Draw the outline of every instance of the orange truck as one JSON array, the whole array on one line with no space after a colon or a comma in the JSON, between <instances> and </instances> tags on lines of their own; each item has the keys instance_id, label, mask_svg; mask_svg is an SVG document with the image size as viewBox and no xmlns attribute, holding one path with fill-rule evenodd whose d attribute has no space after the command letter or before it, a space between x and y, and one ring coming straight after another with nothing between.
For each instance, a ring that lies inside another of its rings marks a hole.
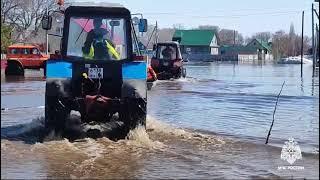
<instances>
[{"instance_id":1,"label":"orange truck","mask_svg":"<svg viewBox=\"0 0 320 180\"><path fill-rule=\"evenodd\" d=\"M7 48L7 56L6 54L7 61L5 69L5 75L24 75L24 69L39 69L43 68L45 73L46 63L46 62L49 58L49 55L46 55L40 52L40 48L38 46L34 45L16 44L17 45L12 45Z\"/></svg>"}]
</instances>

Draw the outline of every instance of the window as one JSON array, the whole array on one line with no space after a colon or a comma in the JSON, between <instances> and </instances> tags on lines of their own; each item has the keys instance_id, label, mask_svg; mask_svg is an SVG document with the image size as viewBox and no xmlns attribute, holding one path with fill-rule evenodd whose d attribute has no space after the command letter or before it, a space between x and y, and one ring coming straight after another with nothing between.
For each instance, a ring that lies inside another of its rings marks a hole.
<instances>
[{"instance_id":1,"label":"window","mask_svg":"<svg viewBox=\"0 0 320 180\"><path fill-rule=\"evenodd\" d=\"M10 50L10 54L19 54L18 49L13 48L13 49Z\"/></svg>"},{"instance_id":2,"label":"window","mask_svg":"<svg viewBox=\"0 0 320 180\"><path fill-rule=\"evenodd\" d=\"M86 57L91 59L102 60L119 60L127 58L127 41L126 26L125 19L121 18L116 19L102 16L95 16L91 17L71 17L70 20L67 49L67 56Z\"/></svg>"},{"instance_id":3,"label":"window","mask_svg":"<svg viewBox=\"0 0 320 180\"><path fill-rule=\"evenodd\" d=\"M157 57L160 59L165 59L172 60L176 59L176 48L169 45L168 46L162 45L163 46L158 46L158 48L157 53L158 51Z\"/></svg>"},{"instance_id":4,"label":"window","mask_svg":"<svg viewBox=\"0 0 320 180\"><path fill-rule=\"evenodd\" d=\"M63 33L63 28L61 27L56 27L56 30L55 30L57 34L62 35Z\"/></svg>"},{"instance_id":5,"label":"window","mask_svg":"<svg viewBox=\"0 0 320 180\"><path fill-rule=\"evenodd\" d=\"M21 49L21 53L24 55L26 55L30 54L30 49L24 48L25 49Z\"/></svg>"},{"instance_id":6,"label":"window","mask_svg":"<svg viewBox=\"0 0 320 180\"><path fill-rule=\"evenodd\" d=\"M35 48L32 49L32 54L37 55L35 54L40 54L39 50Z\"/></svg>"}]
</instances>

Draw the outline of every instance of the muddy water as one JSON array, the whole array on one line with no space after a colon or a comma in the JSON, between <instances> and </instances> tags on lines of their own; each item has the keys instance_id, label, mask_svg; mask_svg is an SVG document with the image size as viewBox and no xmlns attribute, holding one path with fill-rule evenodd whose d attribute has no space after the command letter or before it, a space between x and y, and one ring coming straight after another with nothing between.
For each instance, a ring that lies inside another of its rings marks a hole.
<instances>
[{"instance_id":1,"label":"muddy water","mask_svg":"<svg viewBox=\"0 0 320 180\"><path fill-rule=\"evenodd\" d=\"M319 157L319 83L318 78L311 79L311 67L305 66L304 77L300 79L299 66L293 65L270 65L205 63L207 64L191 64L187 66L188 78L182 80L158 82L156 86L148 93L148 106L147 131L141 128L132 131L126 140L115 142L102 138L96 140L88 138L73 142L58 137L53 134L47 135L45 143L36 143L43 125L44 103L44 82L41 78L37 78L38 72L32 71L27 73L27 78L18 80L1 78L1 178L160 178L203 178L207 179L218 178L234 179L279 178L296 178L319 179ZM303 167L303 170L278 170L278 166L290 166L288 162L280 159L281 149L284 143L290 136L297 140L302 152L302 159L297 160L293 165ZM277 109L275 122L268 145L264 144L266 135L272 119L272 115L276 97L284 80L286 82Z\"/></svg>"}]
</instances>

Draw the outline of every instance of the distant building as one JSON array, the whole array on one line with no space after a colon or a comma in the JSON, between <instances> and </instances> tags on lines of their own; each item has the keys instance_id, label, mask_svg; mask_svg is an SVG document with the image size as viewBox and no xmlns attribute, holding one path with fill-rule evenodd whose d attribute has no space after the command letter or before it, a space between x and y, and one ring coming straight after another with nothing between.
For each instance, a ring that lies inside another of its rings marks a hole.
<instances>
[{"instance_id":1,"label":"distant building","mask_svg":"<svg viewBox=\"0 0 320 180\"><path fill-rule=\"evenodd\" d=\"M220 59L221 60L227 60L227 59L240 61L261 60L273 60L271 44L268 43L264 41L258 39L254 39L246 45L232 45L228 46L228 45L221 46L219 51Z\"/></svg>"},{"instance_id":2,"label":"distant building","mask_svg":"<svg viewBox=\"0 0 320 180\"><path fill-rule=\"evenodd\" d=\"M211 55L216 55L220 52L218 50L219 46L218 45L216 32L213 30L176 30L172 38L173 41L178 41L180 44L182 54L186 54L193 55L191 54Z\"/></svg>"},{"instance_id":3,"label":"distant building","mask_svg":"<svg viewBox=\"0 0 320 180\"><path fill-rule=\"evenodd\" d=\"M233 60L238 61L238 60L242 61L253 60L258 60L258 56L257 49L254 47L249 47L241 45L222 45L219 50L220 60Z\"/></svg>"},{"instance_id":4,"label":"distant building","mask_svg":"<svg viewBox=\"0 0 320 180\"><path fill-rule=\"evenodd\" d=\"M245 46L247 47L252 47L256 49L256 52L258 56L259 61L260 60L273 60L272 52L272 48L271 43L269 43L260 39L254 39Z\"/></svg>"}]
</instances>

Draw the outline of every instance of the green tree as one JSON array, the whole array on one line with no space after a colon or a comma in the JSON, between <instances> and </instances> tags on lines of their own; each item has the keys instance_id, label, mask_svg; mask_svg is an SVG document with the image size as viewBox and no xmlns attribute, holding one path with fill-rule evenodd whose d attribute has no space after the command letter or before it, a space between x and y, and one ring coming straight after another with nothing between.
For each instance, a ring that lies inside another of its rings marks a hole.
<instances>
[{"instance_id":1,"label":"green tree","mask_svg":"<svg viewBox=\"0 0 320 180\"><path fill-rule=\"evenodd\" d=\"M11 36L11 32L12 32L11 28L7 25L3 24L1 20L1 53L5 51L7 47L8 46L12 43Z\"/></svg>"}]
</instances>

